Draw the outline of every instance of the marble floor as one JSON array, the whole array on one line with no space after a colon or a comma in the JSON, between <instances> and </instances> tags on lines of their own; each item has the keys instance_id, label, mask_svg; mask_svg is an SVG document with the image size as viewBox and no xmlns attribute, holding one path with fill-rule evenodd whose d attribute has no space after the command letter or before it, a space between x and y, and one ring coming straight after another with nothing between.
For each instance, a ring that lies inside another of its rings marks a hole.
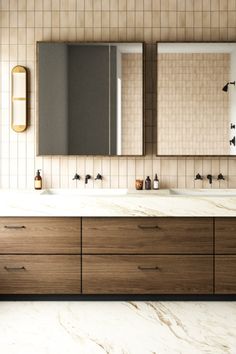
<instances>
[{"instance_id":1,"label":"marble floor","mask_svg":"<svg viewBox=\"0 0 236 354\"><path fill-rule=\"evenodd\" d=\"M214 354L236 353L236 302L74 302L0 302L0 354L170 354L174 353L199 354L203 353Z\"/></svg>"}]
</instances>

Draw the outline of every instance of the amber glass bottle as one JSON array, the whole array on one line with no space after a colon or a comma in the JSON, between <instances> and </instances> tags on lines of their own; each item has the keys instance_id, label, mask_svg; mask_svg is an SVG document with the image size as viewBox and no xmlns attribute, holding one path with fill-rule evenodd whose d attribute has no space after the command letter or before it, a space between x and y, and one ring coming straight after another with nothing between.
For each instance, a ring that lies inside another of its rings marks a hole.
<instances>
[{"instance_id":1,"label":"amber glass bottle","mask_svg":"<svg viewBox=\"0 0 236 354\"><path fill-rule=\"evenodd\" d=\"M42 189L42 178L40 174L40 170L37 170L37 173L34 180L34 187L37 191L38 190Z\"/></svg>"}]
</instances>

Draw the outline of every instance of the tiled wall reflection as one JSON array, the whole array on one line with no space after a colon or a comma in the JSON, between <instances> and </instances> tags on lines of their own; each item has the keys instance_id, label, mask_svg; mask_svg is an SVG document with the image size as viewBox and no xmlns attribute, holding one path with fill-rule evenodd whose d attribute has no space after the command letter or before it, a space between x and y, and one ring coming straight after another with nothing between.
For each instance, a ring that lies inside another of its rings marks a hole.
<instances>
[{"instance_id":1,"label":"tiled wall reflection","mask_svg":"<svg viewBox=\"0 0 236 354\"><path fill-rule=\"evenodd\" d=\"M122 91L121 105L122 109L121 120L122 121L121 126L122 133L121 144L121 155L142 155L143 135L143 99L142 95L143 89L143 84L142 79L143 71L142 54L136 53L122 53L122 86L121 93Z\"/></svg>"},{"instance_id":2,"label":"tiled wall reflection","mask_svg":"<svg viewBox=\"0 0 236 354\"><path fill-rule=\"evenodd\" d=\"M193 177L198 172L204 175L211 173L215 176L221 171L228 179L220 183L214 180L213 187L236 187L236 158L168 158L156 158L156 54L155 45L156 41L236 41L236 0L75 0L0 0L1 78L0 153L0 188L32 188L36 168L43 168L44 187L65 188L84 188L84 179L77 182L71 180L76 170L83 178L87 172L94 176L99 172L103 174L105 180L89 182L88 187L116 188L133 187L135 178L143 178L147 175L153 176L157 171L161 182L161 187L208 187L208 182L194 182ZM146 103L145 120L146 156L141 158L65 157L35 157L35 109L36 105L35 84L36 62L35 43L40 40L117 41L143 41L147 42L145 67L146 73L145 97ZM30 73L29 88L30 104L29 109L30 125L25 134L16 134L10 128L10 70L17 63L29 68Z\"/></svg>"},{"instance_id":3,"label":"tiled wall reflection","mask_svg":"<svg viewBox=\"0 0 236 354\"><path fill-rule=\"evenodd\" d=\"M159 53L157 63L158 76L157 89L158 105L157 103L158 119L157 129L158 143L158 155L230 155L229 132L229 94L225 94L222 88L226 82L230 81L230 55L227 53Z\"/></svg>"}]
</instances>

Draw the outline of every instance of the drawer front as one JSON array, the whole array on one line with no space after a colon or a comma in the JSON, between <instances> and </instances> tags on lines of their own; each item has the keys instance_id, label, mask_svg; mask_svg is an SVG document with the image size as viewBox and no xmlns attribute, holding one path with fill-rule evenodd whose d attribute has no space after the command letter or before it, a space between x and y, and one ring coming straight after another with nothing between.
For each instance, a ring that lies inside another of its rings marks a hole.
<instances>
[{"instance_id":1,"label":"drawer front","mask_svg":"<svg viewBox=\"0 0 236 354\"><path fill-rule=\"evenodd\" d=\"M215 293L218 294L236 294L236 256L230 255L227 256L216 256L215 259Z\"/></svg>"},{"instance_id":2,"label":"drawer front","mask_svg":"<svg viewBox=\"0 0 236 354\"><path fill-rule=\"evenodd\" d=\"M28 217L26 218L0 218L0 254L13 253L17 254L20 253L24 253L65 254L72 253L76 254L81 252L81 218L60 218Z\"/></svg>"},{"instance_id":3,"label":"drawer front","mask_svg":"<svg viewBox=\"0 0 236 354\"><path fill-rule=\"evenodd\" d=\"M215 218L215 250L216 254L236 254L236 218Z\"/></svg>"},{"instance_id":4,"label":"drawer front","mask_svg":"<svg viewBox=\"0 0 236 354\"><path fill-rule=\"evenodd\" d=\"M213 256L149 256L101 255L88 255L82 257L82 293L85 294L213 294Z\"/></svg>"},{"instance_id":5,"label":"drawer front","mask_svg":"<svg viewBox=\"0 0 236 354\"><path fill-rule=\"evenodd\" d=\"M81 257L72 255L68 256L54 255L46 256L32 255L34 256L21 255L7 256L0 256L0 294L78 294L81 290L80 276L81 266Z\"/></svg>"},{"instance_id":6,"label":"drawer front","mask_svg":"<svg viewBox=\"0 0 236 354\"><path fill-rule=\"evenodd\" d=\"M83 253L92 254L120 253L125 254L168 254L172 253L213 254L213 218L144 218L83 218L82 223L83 240L82 245Z\"/></svg>"}]
</instances>

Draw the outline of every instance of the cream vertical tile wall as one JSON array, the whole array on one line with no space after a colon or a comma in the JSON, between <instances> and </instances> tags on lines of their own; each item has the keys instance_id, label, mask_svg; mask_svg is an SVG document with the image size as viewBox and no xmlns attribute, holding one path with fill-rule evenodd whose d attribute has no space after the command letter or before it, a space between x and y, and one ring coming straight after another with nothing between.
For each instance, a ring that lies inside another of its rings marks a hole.
<instances>
[{"instance_id":1,"label":"cream vertical tile wall","mask_svg":"<svg viewBox=\"0 0 236 354\"><path fill-rule=\"evenodd\" d=\"M135 177L144 179L146 175L152 176L157 172L160 177L162 187L172 187L189 188L208 187L208 182L194 182L194 174L198 172L203 174L212 173L215 177L220 171L228 178L224 183L213 180L213 188L236 187L236 158L169 158L156 158L156 97L156 54L155 45L156 41L236 41L236 1L227 0L206 0L202 1L184 0L39 0L0 0L0 148L0 188L32 188L36 168L42 168L44 187L84 188L84 175L89 172L94 178L99 171L104 177L103 181L90 181L88 187L104 188L117 187L133 187ZM146 155L140 158L96 157L36 157L35 134L36 103L35 78L36 62L35 43L39 40L51 40L142 41L146 42L146 51L145 66L146 72L145 95L145 141ZM30 100L29 109L30 125L26 133L17 134L10 130L10 69L17 64L25 65L29 70L29 94ZM71 179L76 171L82 176L82 180L77 182Z\"/></svg>"}]
</instances>

